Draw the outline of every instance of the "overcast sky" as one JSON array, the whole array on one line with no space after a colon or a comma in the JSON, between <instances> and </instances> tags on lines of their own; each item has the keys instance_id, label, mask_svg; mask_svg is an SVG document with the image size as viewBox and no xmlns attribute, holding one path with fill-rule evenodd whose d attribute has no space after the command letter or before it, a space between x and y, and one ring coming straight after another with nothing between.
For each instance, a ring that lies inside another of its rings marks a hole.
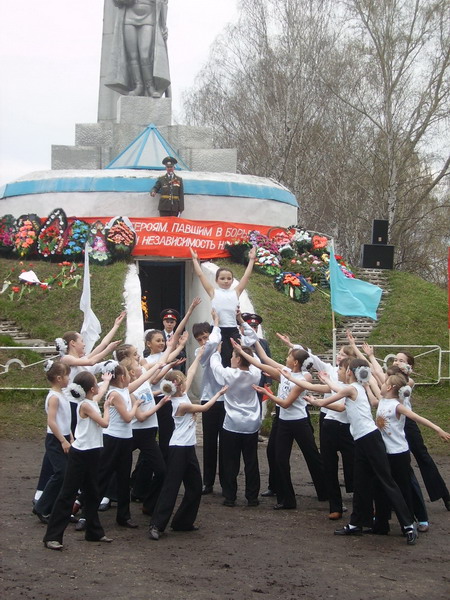
<instances>
[{"instance_id":1,"label":"overcast sky","mask_svg":"<svg viewBox=\"0 0 450 600\"><path fill-rule=\"evenodd\" d=\"M0 185L32 171L50 169L51 144L74 145L75 123L96 123L97 117L100 59L104 0L0 0ZM182 93L191 86L198 71L207 60L212 42L237 15L237 0L169 0L169 51L172 82L174 118L180 120Z\"/></svg>"}]
</instances>

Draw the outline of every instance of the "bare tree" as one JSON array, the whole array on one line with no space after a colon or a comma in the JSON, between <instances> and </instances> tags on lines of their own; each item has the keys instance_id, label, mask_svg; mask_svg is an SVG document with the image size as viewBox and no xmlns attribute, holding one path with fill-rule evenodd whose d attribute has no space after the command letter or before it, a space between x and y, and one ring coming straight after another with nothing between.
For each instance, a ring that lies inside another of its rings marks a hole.
<instances>
[{"instance_id":1,"label":"bare tree","mask_svg":"<svg viewBox=\"0 0 450 600\"><path fill-rule=\"evenodd\" d=\"M449 0L246 0L242 0L240 21L228 28L214 46L209 63L201 73L186 103L187 118L192 123L212 127L218 146L237 146L239 171L274 178L291 188L299 200L301 225L332 233L339 239L339 247L352 261L358 261L360 244L368 241L372 219L389 218L391 241L398 246L397 266L422 272L430 252L423 243L433 223L440 223L433 231L437 238L441 224L448 222L448 195L442 192L449 169L448 132L449 104Z\"/></svg>"}]
</instances>

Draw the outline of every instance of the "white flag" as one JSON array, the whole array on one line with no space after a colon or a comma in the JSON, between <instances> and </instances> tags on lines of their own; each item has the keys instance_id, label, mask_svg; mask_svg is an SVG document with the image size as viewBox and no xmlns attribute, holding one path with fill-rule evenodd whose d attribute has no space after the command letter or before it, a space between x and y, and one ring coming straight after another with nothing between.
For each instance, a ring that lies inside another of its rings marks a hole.
<instances>
[{"instance_id":1,"label":"white flag","mask_svg":"<svg viewBox=\"0 0 450 600\"><path fill-rule=\"evenodd\" d=\"M86 242L85 251L84 277L82 294L80 300L80 308L84 314L84 321L80 332L85 344L85 353L89 354L92 350L96 341L99 339L101 331L101 324L91 308L91 292L90 281L89 258L90 245Z\"/></svg>"}]
</instances>

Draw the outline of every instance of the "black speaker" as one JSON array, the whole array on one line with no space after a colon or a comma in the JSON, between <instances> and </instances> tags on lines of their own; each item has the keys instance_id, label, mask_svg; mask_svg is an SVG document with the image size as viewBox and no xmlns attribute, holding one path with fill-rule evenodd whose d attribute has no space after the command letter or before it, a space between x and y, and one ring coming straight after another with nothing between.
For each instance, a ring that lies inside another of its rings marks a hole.
<instances>
[{"instance_id":1,"label":"black speaker","mask_svg":"<svg viewBox=\"0 0 450 600\"><path fill-rule=\"evenodd\" d=\"M372 244L388 244L388 230L389 222L386 220L376 220L376 218L373 222L372 233Z\"/></svg>"},{"instance_id":2,"label":"black speaker","mask_svg":"<svg viewBox=\"0 0 450 600\"><path fill-rule=\"evenodd\" d=\"M394 245L372 244L365 244L362 246L361 257L361 266L364 268L389 269L393 269L394 255Z\"/></svg>"}]
</instances>

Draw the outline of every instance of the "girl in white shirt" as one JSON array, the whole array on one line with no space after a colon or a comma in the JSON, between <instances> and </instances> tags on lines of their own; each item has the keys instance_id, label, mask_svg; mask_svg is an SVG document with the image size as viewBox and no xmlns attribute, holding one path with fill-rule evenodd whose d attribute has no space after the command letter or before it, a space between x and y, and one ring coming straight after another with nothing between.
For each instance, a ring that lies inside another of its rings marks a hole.
<instances>
[{"instance_id":1,"label":"girl in white shirt","mask_svg":"<svg viewBox=\"0 0 450 600\"><path fill-rule=\"evenodd\" d=\"M156 541L160 539L160 534L165 530L172 514L181 484L184 483L184 495L181 503L172 519L171 526L174 531L194 531L198 528L194 524L201 500L202 484L201 472L195 450L196 439L195 414L206 412L227 389L223 386L209 401L202 405L192 404L187 394L192 382L203 352L199 351L186 376L179 371L172 371L166 375L166 379L160 384L163 392L170 395L172 400L172 412L175 424L175 428L169 444L169 451L166 476L152 518L149 529L149 538Z\"/></svg>"},{"instance_id":2,"label":"girl in white shirt","mask_svg":"<svg viewBox=\"0 0 450 600\"><path fill-rule=\"evenodd\" d=\"M385 447L380 433L372 418L371 407L364 388L363 384L369 381L371 374L367 361L360 359L354 359L350 361L346 374L347 385L343 387L338 386L325 373L321 374L321 379L336 393L327 398L321 399L306 398L314 406L324 406L339 411L346 410L350 424L350 429L355 442L355 456L353 510L350 519L350 523L344 527L335 531L335 535L349 536L362 535L363 526L371 527L373 515L372 480L376 478L389 500L396 513L408 544L416 544L417 534L411 516L410 511L399 488L392 477ZM345 397L345 406L336 402ZM340 363L345 366L347 358Z\"/></svg>"},{"instance_id":3,"label":"girl in white shirt","mask_svg":"<svg viewBox=\"0 0 450 600\"><path fill-rule=\"evenodd\" d=\"M269 365L262 363L248 355L235 344L235 349L247 360L276 379L281 379L281 394L277 396L268 391L263 392L280 407L275 445L275 457L277 469L277 503L274 507L275 510L292 509L296 508L296 500L290 472L290 457L294 440L296 441L304 456L315 487L318 499L322 501L327 499L327 491L321 457L314 439L314 434L306 408L307 404L303 397L307 390L325 392L328 388L323 385L312 384L310 374L304 375L301 369L306 369L310 362L309 354L302 349L296 348L290 350L286 359L286 368L272 360ZM256 384L253 389L261 392L265 389ZM260 352L260 345L257 343L257 351ZM266 354L264 360L268 359Z\"/></svg>"},{"instance_id":4,"label":"girl in white shirt","mask_svg":"<svg viewBox=\"0 0 450 600\"><path fill-rule=\"evenodd\" d=\"M90 541L111 542L113 539L107 538L99 520L97 510L100 498L98 488L98 470L101 449L103 445L102 428L106 428L109 423L109 400L105 401L103 418L97 403L104 396L112 374L103 375L104 384L101 393L95 377L91 373L84 371L76 376L74 382L69 387L69 392L77 402L78 422L76 430L76 439L70 448L68 455L68 463L63 485L52 512L43 542L47 548L54 550L62 550L64 532L70 520L73 504L79 488L83 487L85 506L86 527L85 540Z\"/></svg>"},{"instance_id":5,"label":"girl in white shirt","mask_svg":"<svg viewBox=\"0 0 450 600\"><path fill-rule=\"evenodd\" d=\"M239 297L245 289L252 272L256 256L256 248L252 247L249 253L249 262L243 276L234 288L233 286L234 278L231 270L224 268L219 268L216 272L215 277L217 288L212 285L203 272L199 263L198 254L191 248L194 270L207 294L208 294L212 302L212 308L218 313L219 319L218 327L220 327L222 338L222 344L221 351L222 363L224 367L229 367L231 363L232 348L230 340L233 339L238 341L240 336L236 321L236 315L239 305Z\"/></svg>"},{"instance_id":6,"label":"girl in white shirt","mask_svg":"<svg viewBox=\"0 0 450 600\"><path fill-rule=\"evenodd\" d=\"M408 378L398 368L398 372L389 375L377 395L378 402L376 418L376 423L382 435L386 448L393 478L399 487L413 517L414 515L413 490L410 475L410 451L404 430L406 417L431 428L446 442L450 441L450 435L432 422L411 411L406 405L409 401L411 390L408 384ZM375 490L375 505L376 509L373 529L373 533L386 534L389 530L390 504L383 490L378 486Z\"/></svg>"}]
</instances>

